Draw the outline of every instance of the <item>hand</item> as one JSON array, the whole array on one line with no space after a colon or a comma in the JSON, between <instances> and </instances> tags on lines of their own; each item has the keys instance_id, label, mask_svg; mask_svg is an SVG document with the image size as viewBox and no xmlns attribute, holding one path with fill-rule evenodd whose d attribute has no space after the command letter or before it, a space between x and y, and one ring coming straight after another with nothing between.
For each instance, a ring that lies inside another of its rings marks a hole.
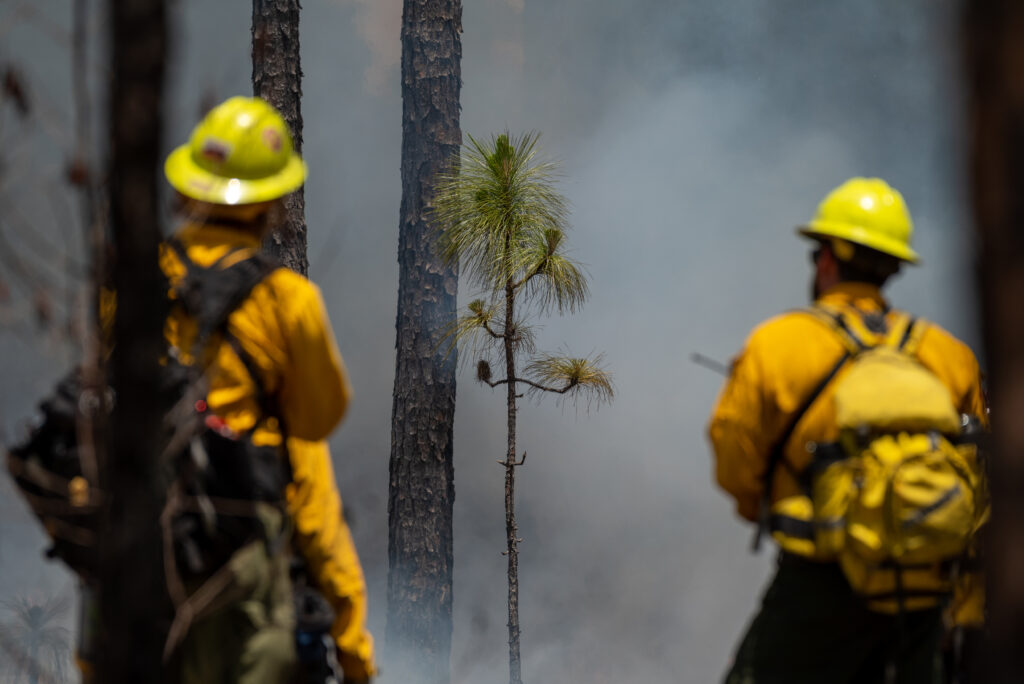
<instances>
[{"instance_id":1,"label":"hand","mask_svg":"<svg viewBox=\"0 0 1024 684\"><path fill-rule=\"evenodd\" d=\"M353 654L347 653L338 649L335 653L340 670L345 673L342 684L370 684L379 674L379 670L371 658L368 662Z\"/></svg>"}]
</instances>

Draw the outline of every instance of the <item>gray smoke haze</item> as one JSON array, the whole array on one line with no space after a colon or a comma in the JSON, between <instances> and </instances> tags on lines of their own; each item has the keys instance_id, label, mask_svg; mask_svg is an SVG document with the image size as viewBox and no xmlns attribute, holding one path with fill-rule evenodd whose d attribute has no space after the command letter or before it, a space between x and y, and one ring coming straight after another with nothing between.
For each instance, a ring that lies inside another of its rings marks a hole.
<instances>
[{"instance_id":1,"label":"gray smoke haze","mask_svg":"<svg viewBox=\"0 0 1024 684\"><path fill-rule=\"evenodd\" d=\"M578 316L541 321L540 348L605 353L619 390L614 405L590 414L549 401L523 404L519 447L530 454L518 485L524 680L534 682L710 682L718 679L759 598L772 554L748 555L749 529L736 521L729 501L715 488L703 427L722 380L687 360L693 350L728 361L757 321L807 301L810 251L792 233L827 191L850 175L881 175L903 191L919 228L915 238L926 265L909 271L889 290L895 303L930 318L977 346L961 168L963 161L953 1L828 3L811 0L704 0L681 3L670 0L487 0L464 3L463 130L482 137L501 130L539 130L548 155L563 161L563 190L575 208L570 243L591 274L592 297ZM306 0L302 22L305 155L312 171L306 191L312 279L321 285L357 394L351 414L331 441L340 485L369 583L372 631L383 640L386 578L387 490L397 273L396 253L400 179L399 0ZM477 385L468 371L461 376L456 423L455 596L454 683L491 684L507 681L503 484L504 407L502 394ZM249 1L180 0L166 147L184 139L197 117L201 97L249 93ZM27 414L71 356L0 332L0 416L8 430ZM44 541L1 478L0 574L5 588L62 590L71 580L38 557ZM0 56L18 61L61 107L67 108L66 62L32 28L19 28ZM59 157L63 148L35 137L39 158ZM67 3L53 0L41 5L66 26Z\"/></svg>"}]
</instances>

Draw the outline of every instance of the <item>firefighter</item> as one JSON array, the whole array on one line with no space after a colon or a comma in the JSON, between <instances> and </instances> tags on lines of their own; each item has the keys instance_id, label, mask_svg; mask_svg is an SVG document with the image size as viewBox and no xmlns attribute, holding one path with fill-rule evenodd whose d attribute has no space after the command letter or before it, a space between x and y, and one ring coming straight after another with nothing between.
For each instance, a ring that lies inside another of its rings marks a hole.
<instances>
[{"instance_id":1,"label":"firefighter","mask_svg":"<svg viewBox=\"0 0 1024 684\"><path fill-rule=\"evenodd\" d=\"M333 628L346 681L363 683L375 674L372 641L365 627L366 593L361 568L344 521L325 439L344 416L351 396L350 384L318 289L304 277L285 268L277 268L256 285L228 319L226 335L219 339L208 361L208 410L236 433L251 433L254 445L280 445L286 438L292 480L284 492L290 521L267 516L264 522L268 539L294 528L294 542L316 585L337 613ZM281 216L281 199L304 184L307 166L293 148L291 136L281 115L262 99L233 97L210 111L194 130L188 143L176 148L165 161L165 176L178 195L182 226L175 236L188 261L201 268L224 267L259 251L262 239ZM183 682L284 682L295 667L294 616L287 558L270 544L261 544L238 563L239 585L224 591L207 613L197 613L175 654ZM173 310L164 330L172 348L188 350L196 329L195 322ZM180 253L164 247L160 264L173 286L185 276L187 266Z\"/></svg>"},{"instance_id":2,"label":"firefighter","mask_svg":"<svg viewBox=\"0 0 1024 684\"><path fill-rule=\"evenodd\" d=\"M785 502L800 502L806 487L801 481L812 458L811 445L837 442L838 430L831 394L836 382L827 378L842 375L844 342L836 330L804 311L793 311L768 320L753 331L733 363L708 425L718 483L733 499L741 518L766 526L781 546L776 573L725 677L726 684L882 682L888 678L910 683L938 681L939 646L943 631L941 606L893 614L872 611L853 591L838 562L819 556L808 518L800 520L810 503L785 510ZM913 224L901 194L880 179L852 178L831 192L820 204L814 219L797 231L812 242L812 292L815 305L841 314L844 320L856 321L865 334L885 332L901 314L892 310L881 290L905 264L916 264L919 258L911 246ZM977 360L969 348L937 325L927 324L916 343L915 359L942 382L960 413L981 418L986 416Z\"/></svg>"}]
</instances>

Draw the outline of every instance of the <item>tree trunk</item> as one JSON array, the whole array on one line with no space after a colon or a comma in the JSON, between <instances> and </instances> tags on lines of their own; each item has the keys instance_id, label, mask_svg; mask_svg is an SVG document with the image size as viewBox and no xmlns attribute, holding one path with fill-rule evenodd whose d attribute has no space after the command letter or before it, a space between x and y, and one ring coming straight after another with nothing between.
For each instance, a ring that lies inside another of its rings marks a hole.
<instances>
[{"instance_id":1,"label":"tree trunk","mask_svg":"<svg viewBox=\"0 0 1024 684\"><path fill-rule=\"evenodd\" d=\"M991 467L992 521L986 551L990 635L989 653L982 661L989 671L976 673L975 680L1000 684L1020 681L1024 663L1024 557L1024 423L1019 419L1024 402L1024 251L1024 117L1024 5L1017 0L972 0L963 2L965 17L964 29L971 154L971 182L979 250L979 275L987 362L991 372L990 398L993 411L995 446Z\"/></svg>"},{"instance_id":2,"label":"tree trunk","mask_svg":"<svg viewBox=\"0 0 1024 684\"><path fill-rule=\"evenodd\" d=\"M161 503L157 481L157 461L163 409L158 400L157 368L164 347L165 285L157 260L161 237L157 179L162 164L160 142L167 33L164 0L112 0L111 13L112 74L109 109L111 117L110 192L111 223L116 256L112 277L119 297L114 330L115 347L110 366L115 397L108 464L104 486L109 498L100 543L100 641L97 682L161 682L161 658L166 625L166 607L158 520Z\"/></svg>"},{"instance_id":3,"label":"tree trunk","mask_svg":"<svg viewBox=\"0 0 1024 684\"><path fill-rule=\"evenodd\" d=\"M515 489L516 447L517 387L513 339L514 329L514 299L515 293L510 280L506 286L504 341L506 363L507 393L507 432L508 446L506 459L505 500L508 568L508 621L510 684L521 684L520 637L518 607L518 549L517 526L515 515Z\"/></svg>"},{"instance_id":4,"label":"tree trunk","mask_svg":"<svg viewBox=\"0 0 1024 684\"><path fill-rule=\"evenodd\" d=\"M252 27L252 79L254 95L264 99L280 111L291 129L296 151L302 151L301 83L302 75L300 59L299 23L301 6L299 0L253 0ZM284 198L285 220L265 238L264 249L281 260L284 265L304 275L308 274L307 243L307 231L304 213L304 188L300 189Z\"/></svg>"},{"instance_id":5,"label":"tree trunk","mask_svg":"<svg viewBox=\"0 0 1024 684\"><path fill-rule=\"evenodd\" d=\"M387 643L394 681L435 684L449 681L452 622L452 519L454 488L452 440L456 384L456 353L448 354L441 343L444 329L456 319L457 267L446 267L435 252L436 233L428 223L427 211L432 202L435 175L456 157L461 143L459 95L461 83L461 0L404 0L402 35L403 136L401 169L402 191L398 259L400 268L389 494L389 550Z\"/></svg>"},{"instance_id":6,"label":"tree trunk","mask_svg":"<svg viewBox=\"0 0 1024 684\"><path fill-rule=\"evenodd\" d=\"M98 305L101 276L105 273L104 256L105 236L99 214L95 156L93 150L92 110L89 87L89 0L74 0L73 6L71 63L75 130L75 151L69 172L72 181L78 185L81 197L84 242L90 254L90 273L93 289L90 293L90 298L93 303L90 325L99 325Z\"/></svg>"}]
</instances>

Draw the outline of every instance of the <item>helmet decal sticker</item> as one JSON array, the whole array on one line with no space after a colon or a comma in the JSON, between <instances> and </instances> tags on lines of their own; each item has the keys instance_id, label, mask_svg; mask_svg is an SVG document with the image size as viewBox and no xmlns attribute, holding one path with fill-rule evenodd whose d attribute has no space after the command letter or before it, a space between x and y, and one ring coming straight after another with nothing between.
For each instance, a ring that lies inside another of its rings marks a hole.
<instances>
[{"instance_id":1,"label":"helmet decal sticker","mask_svg":"<svg viewBox=\"0 0 1024 684\"><path fill-rule=\"evenodd\" d=\"M231 146L225 142L208 136L204 141L201 150L201 156L217 163L225 163L232 150Z\"/></svg>"},{"instance_id":2,"label":"helmet decal sticker","mask_svg":"<svg viewBox=\"0 0 1024 684\"><path fill-rule=\"evenodd\" d=\"M263 129L262 136L264 144L275 153L280 151L282 146L282 138L280 133L273 128L268 126Z\"/></svg>"}]
</instances>

